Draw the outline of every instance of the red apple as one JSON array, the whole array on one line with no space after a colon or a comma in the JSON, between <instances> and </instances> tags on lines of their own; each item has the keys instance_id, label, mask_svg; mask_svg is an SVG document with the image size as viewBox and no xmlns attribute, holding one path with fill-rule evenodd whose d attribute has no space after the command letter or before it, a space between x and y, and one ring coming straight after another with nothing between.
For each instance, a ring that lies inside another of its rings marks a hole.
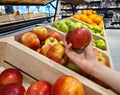
<instances>
[{"instance_id":1,"label":"red apple","mask_svg":"<svg viewBox=\"0 0 120 95\"><path fill-rule=\"evenodd\" d=\"M22 83L23 78L22 74L19 70L12 68L9 68L5 69L5 70L1 72L0 77L0 85L3 86L8 85L6 84L17 83Z\"/></svg>"},{"instance_id":2,"label":"red apple","mask_svg":"<svg viewBox=\"0 0 120 95\"><path fill-rule=\"evenodd\" d=\"M44 42L44 44L49 44L53 45L58 43L58 40L57 39L53 37L51 37L47 38Z\"/></svg>"},{"instance_id":3,"label":"red apple","mask_svg":"<svg viewBox=\"0 0 120 95\"><path fill-rule=\"evenodd\" d=\"M52 45L50 44L44 44L41 48L40 53L46 56L47 56L47 53L49 49L50 49Z\"/></svg>"},{"instance_id":4,"label":"red apple","mask_svg":"<svg viewBox=\"0 0 120 95\"><path fill-rule=\"evenodd\" d=\"M33 27L35 28L31 31L36 34L40 40L45 40L47 38L48 34L48 32L46 28L42 26L35 26L37 27Z\"/></svg>"},{"instance_id":5,"label":"red apple","mask_svg":"<svg viewBox=\"0 0 120 95\"><path fill-rule=\"evenodd\" d=\"M49 32L48 37L53 37L57 39L59 42L61 39L61 37L59 33L57 32L51 31L53 32Z\"/></svg>"},{"instance_id":6,"label":"red apple","mask_svg":"<svg viewBox=\"0 0 120 95\"><path fill-rule=\"evenodd\" d=\"M62 45L58 43L59 44L52 45L50 49L49 49L47 53L47 57L53 60L54 60L54 61L59 63L62 59L62 58L65 53L65 47Z\"/></svg>"},{"instance_id":7,"label":"red apple","mask_svg":"<svg viewBox=\"0 0 120 95\"><path fill-rule=\"evenodd\" d=\"M27 32L23 34L20 41L22 44L32 49L36 50L40 45L40 41L37 36L37 35L31 32Z\"/></svg>"},{"instance_id":8,"label":"red apple","mask_svg":"<svg viewBox=\"0 0 120 95\"><path fill-rule=\"evenodd\" d=\"M4 86L0 88L0 95L26 95L26 91L23 85L22 84L14 83L13 84L9 84Z\"/></svg>"},{"instance_id":9,"label":"red apple","mask_svg":"<svg viewBox=\"0 0 120 95\"><path fill-rule=\"evenodd\" d=\"M66 76L63 76L57 79L55 83L54 83L52 88L51 95L85 95L82 83L76 78L72 76L64 75Z\"/></svg>"},{"instance_id":10,"label":"red apple","mask_svg":"<svg viewBox=\"0 0 120 95\"><path fill-rule=\"evenodd\" d=\"M48 82L43 80L36 82L31 85L28 89L26 95L51 95L51 89L52 85Z\"/></svg>"},{"instance_id":11,"label":"red apple","mask_svg":"<svg viewBox=\"0 0 120 95\"><path fill-rule=\"evenodd\" d=\"M82 49L90 43L91 39L91 35L90 31L86 28L78 28L74 29L68 32L66 36L66 40L68 44L71 43L72 43L72 48L75 49Z\"/></svg>"}]
</instances>

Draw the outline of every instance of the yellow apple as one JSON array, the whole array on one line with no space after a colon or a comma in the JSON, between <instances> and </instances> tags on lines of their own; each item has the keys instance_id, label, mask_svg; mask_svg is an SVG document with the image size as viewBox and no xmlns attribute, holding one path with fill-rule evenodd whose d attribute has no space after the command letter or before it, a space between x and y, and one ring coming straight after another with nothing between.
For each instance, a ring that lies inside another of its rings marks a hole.
<instances>
[{"instance_id":1,"label":"yellow apple","mask_svg":"<svg viewBox=\"0 0 120 95\"><path fill-rule=\"evenodd\" d=\"M42 39L42 41L46 39L48 35L48 32L46 28L42 26L37 26L33 28L32 32L36 34L41 41Z\"/></svg>"},{"instance_id":2,"label":"yellow apple","mask_svg":"<svg viewBox=\"0 0 120 95\"><path fill-rule=\"evenodd\" d=\"M44 44L49 44L53 45L58 43L58 40L57 39L53 37L51 37L47 38L44 42Z\"/></svg>"}]
</instances>

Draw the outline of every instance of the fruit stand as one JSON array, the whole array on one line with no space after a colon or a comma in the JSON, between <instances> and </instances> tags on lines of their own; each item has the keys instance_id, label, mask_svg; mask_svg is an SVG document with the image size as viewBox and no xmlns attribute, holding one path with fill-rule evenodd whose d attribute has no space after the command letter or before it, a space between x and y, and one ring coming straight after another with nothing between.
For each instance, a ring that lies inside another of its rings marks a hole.
<instances>
[{"instance_id":1,"label":"fruit stand","mask_svg":"<svg viewBox=\"0 0 120 95\"><path fill-rule=\"evenodd\" d=\"M0 65L4 68L13 67L18 69L25 75L24 78L25 84L27 81L27 85L33 83L33 81L44 80L49 81L52 85L55 81L55 80L61 76L66 75L71 75L80 80L84 87L85 93L87 95L117 95L109 89L107 89L99 85L84 77L83 76L78 74L67 68L44 56L38 53L37 53L31 49L19 43L17 40L21 38L19 37L22 35L21 33L14 36L8 37L7 37L0 39ZM25 30L21 32L24 33L25 33ZM30 72L32 73L29 73Z\"/></svg>"},{"instance_id":2,"label":"fruit stand","mask_svg":"<svg viewBox=\"0 0 120 95\"><path fill-rule=\"evenodd\" d=\"M117 95L108 85L97 79L93 77L81 70L78 66L71 62L65 54L65 48L63 40L64 40L64 35L70 31L75 29L78 28L83 28L89 31L93 38L93 50L97 59L101 62L101 64L106 66L112 69L114 69L110 52L104 27L103 18L96 16L100 19L97 19L95 24L94 26L91 20L85 21L87 22L83 21L87 18L83 18L86 16L81 16L78 14L76 14L71 17L64 19L59 20L45 25L39 25L38 23L45 20L49 18L43 15L43 17L37 19L38 15L33 15L35 16L29 15L29 17L26 16L27 15L22 16L22 20L20 15L18 18L21 22L14 22L12 26L11 23L10 23L3 25L2 23L1 28L1 29L3 33L7 31L7 33L5 34L9 34L8 32L9 30L11 35L5 35L6 36L0 38L0 72L4 71L6 69L11 67L19 70L23 75L23 84L27 91L31 84L40 80L44 80L48 82L53 85L54 85L55 81L61 77L67 75L72 76L78 80L82 83L85 94L86 95ZM45 3L52 0L42 0L44 1L40 4L47 4ZM64 86L68 87L68 83ZM90 13L87 10L86 14ZM81 2L82 1L76 0L77 3L77 1ZM28 18L28 17L32 18L32 20ZM95 13L92 10L93 14ZM30 26L31 27L27 27L25 26ZM21 2L17 4L21 4ZM15 20L13 19L11 18L11 20ZM68 1L69 3L69 0L65 0ZM11 3L14 4L15 2ZM65 87L62 88L65 89Z\"/></svg>"}]
</instances>

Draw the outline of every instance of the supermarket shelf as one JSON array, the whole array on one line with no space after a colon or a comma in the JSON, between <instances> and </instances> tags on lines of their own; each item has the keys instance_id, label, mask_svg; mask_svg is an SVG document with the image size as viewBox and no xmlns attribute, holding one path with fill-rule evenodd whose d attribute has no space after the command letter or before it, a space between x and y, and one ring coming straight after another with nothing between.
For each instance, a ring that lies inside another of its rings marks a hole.
<instances>
[{"instance_id":1,"label":"supermarket shelf","mask_svg":"<svg viewBox=\"0 0 120 95\"><path fill-rule=\"evenodd\" d=\"M94 8L82 8L74 9L74 11L83 10L87 10L85 9L90 10L92 9L93 10L120 10L120 7L116 7L112 8L113 7L107 8L98 8L92 7ZM71 11L73 9L61 9L61 11Z\"/></svg>"},{"instance_id":2,"label":"supermarket shelf","mask_svg":"<svg viewBox=\"0 0 120 95\"><path fill-rule=\"evenodd\" d=\"M1 0L0 3L0 5L37 5L44 6L56 0L39 0L36 2L29 2L29 0L28 1L26 0L26 2L18 2L20 1L16 2L18 1L14 2L10 2L13 0L7 2L7 0Z\"/></svg>"},{"instance_id":3,"label":"supermarket shelf","mask_svg":"<svg viewBox=\"0 0 120 95\"><path fill-rule=\"evenodd\" d=\"M1 35L4 34L10 33L10 31L15 30L29 26L37 24L42 23L42 22L52 18L53 16L49 17L47 17L39 18L31 20L23 21L10 24L12 23L9 23L4 25L0 25L0 33ZM49 22L49 21L48 20L48 22Z\"/></svg>"}]
</instances>

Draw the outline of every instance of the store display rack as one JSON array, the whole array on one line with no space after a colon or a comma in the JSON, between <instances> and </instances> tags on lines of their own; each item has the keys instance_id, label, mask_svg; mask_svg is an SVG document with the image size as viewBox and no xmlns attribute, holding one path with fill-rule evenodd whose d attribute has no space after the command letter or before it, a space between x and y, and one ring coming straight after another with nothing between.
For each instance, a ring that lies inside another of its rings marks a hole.
<instances>
[{"instance_id":1,"label":"store display rack","mask_svg":"<svg viewBox=\"0 0 120 95\"><path fill-rule=\"evenodd\" d=\"M37 5L44 6L56 0L1 0L0 3L0 5Z\"/></svg>"},{"instance_id":2,"label":"store display rack","mask_svg":"<svg viewBox=\"0 0 120 95\"><path fill-rule=\"evenodd\" d=\"M58 2L60 0L42 0L44 1L44 5L43 3L40 3L36 4L38 5L42 6L40 5L44 6L48 4L49 4L55 9L55 13L53 15L49 16L46 15L46 17L41 17L34 19L27 20L23 21L19 21L11 23L3 24L4 25L0 24L0 35L3 35L11 33L15 30L26 27L30 26L32 23L32 25L36 24L41 23L44 21L51 22L50 19L51 21L52 17L54 22L56 17L57 12ZM0 6L1 4L12 5L12 3L4 3L0 1ZM53 2L56 1L56 5L55 6L51 3ZM17 3L14 5L25 5L23 4ZM34 5L34 3L30 3L32 4L26 4L29 5Z\"/></svg>"},{"instance_id":3,"label":"store display rack","mask_svg":"<svg viewBox=\"0 0 120 95\"><path fill-rule=\"evenodd\" d=\"M120 6L117 5L119 5L117 1L116 4L116 6L103 6L101 5L101 1L97 1L85 2L82 4L75 4L61 1L61 17L64 18L70 17L76 13L78 13L82 11L83 10L93 10L97 11L98 14L103 16L105 19L110 18L112 19L113 14L113 12L120 12L119 9L120 11ZM119 24L120 22L113 22L112 21L111 26L107 27L105 25L105 28L118 29L120 28ZM115 25L116 23L117 25L118 26ZM110 14L111 12L112 14Z\"/></svg>"}]
</instances>

